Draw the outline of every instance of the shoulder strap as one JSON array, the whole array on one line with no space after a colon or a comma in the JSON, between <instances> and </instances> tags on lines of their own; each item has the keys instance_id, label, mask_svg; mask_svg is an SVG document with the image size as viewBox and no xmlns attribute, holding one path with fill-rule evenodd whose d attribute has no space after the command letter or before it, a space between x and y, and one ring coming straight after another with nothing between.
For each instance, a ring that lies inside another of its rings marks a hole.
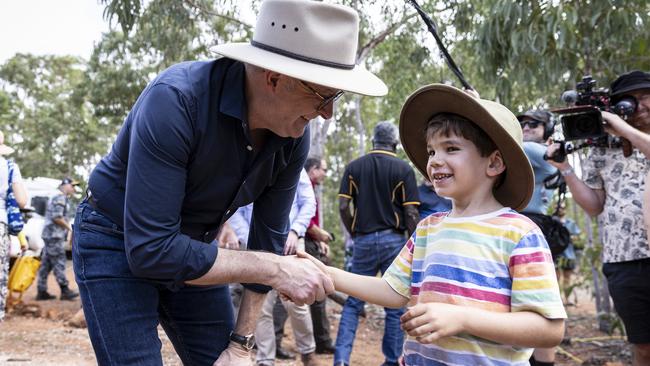
<instances>
[{"instance_id":1,"label":"shoulder strap","mask_svg":"<svg viewBox=\"0 0 650 366\"><path fill-rule=\"evenodd\" d=\"M12 161L10 160L5 160L7 161L8 171L8 181L9 187L13 182L13 177L14 165ZM12 189L11 188L11 187L8 188Z\"/></svg>"}]
</instances>

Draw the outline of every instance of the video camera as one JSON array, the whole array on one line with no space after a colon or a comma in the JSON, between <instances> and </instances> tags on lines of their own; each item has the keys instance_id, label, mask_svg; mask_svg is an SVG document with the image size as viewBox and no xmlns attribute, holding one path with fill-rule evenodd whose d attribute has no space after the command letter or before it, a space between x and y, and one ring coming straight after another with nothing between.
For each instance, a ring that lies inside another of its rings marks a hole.
<instances>
[{"instance_id":1,"label":"video camera","mask_svg":"<svg viewBox=\"0 0 650 366\"><path fill-rule=\"evenodd\" d=\"M560 98L566 103L575 105L571 107L550 110L557 116L560 126L559 137L553 139L561 144L561 148L551 158L558 162L564 161L567 154L588 146L614 147L623 147L625 157L631 155L631 146L627 140L609 135L605 132L601 111L607 111L618 115L625 120L633 114L638 106L635 99L631 97L612 99L607 88L596 88L597 81L588 75L583 77L581 82L576 83L576 89L565 91ZM581 141L577 144L569 143L568 141Z\"/></svg>"}]
</instances>

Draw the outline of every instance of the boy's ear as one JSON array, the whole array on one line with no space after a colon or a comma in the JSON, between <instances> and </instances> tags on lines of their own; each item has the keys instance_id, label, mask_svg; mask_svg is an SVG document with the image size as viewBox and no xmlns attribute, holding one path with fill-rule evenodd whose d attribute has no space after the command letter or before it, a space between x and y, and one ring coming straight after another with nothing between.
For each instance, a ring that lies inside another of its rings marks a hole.
<instances>
[{"instance_id":1,"label":"boy's ear","mask_svg":"<svg viewBox=\"0 0 650 366\"><path fill-rule=\"evenodd\" d=\"M499 150L496 150L490 154L489 159L489 163L487 167L487 172L486 170L487 175L491 177L495 177L499 175L505 171L506 167L501 153Z\"/></svg>"}]
</instances>

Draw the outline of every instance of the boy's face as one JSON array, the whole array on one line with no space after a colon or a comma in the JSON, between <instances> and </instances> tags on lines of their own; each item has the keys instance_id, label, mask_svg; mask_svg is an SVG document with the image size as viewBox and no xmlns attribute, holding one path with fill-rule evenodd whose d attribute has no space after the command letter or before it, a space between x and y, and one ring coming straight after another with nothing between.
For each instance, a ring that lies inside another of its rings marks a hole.
<instances>
[{"instance_id":1,"label":"boy's face","mask_svg":"<svg viewBox=\"0 0 650 366\"><path fill-rule=\"evenodd\" d=\"M453 134L446 136L442 133L438 133L427 140L427 149L429 156L427 166L427 173L438 195L458 200L471 199L479 184L494 184L490 177L496 173L491 172L494 156L498 151L493 152L490 156L483 157L476 146L469 140Z\"/></svg>"}]
</instances>

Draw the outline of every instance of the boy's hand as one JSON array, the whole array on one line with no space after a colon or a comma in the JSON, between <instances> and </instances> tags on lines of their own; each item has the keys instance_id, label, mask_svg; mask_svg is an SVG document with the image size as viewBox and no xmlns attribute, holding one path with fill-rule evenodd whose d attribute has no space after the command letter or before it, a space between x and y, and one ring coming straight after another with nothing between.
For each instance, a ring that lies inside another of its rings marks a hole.
<instances>
[{"instance_id":1,"label":"boy's hand","mask_svg":"<svg viewBox=\"0 0 650 366\"><path fill-rule=\"evenodd\" d=\"M318 268L329 276L334 286L334 288L336 287L336 283L334 281L330 267L324 264L320 261L307 253L304 251L299 251L296 253L297 257L302 258L308 259L318 267Z\"/></svg>"},{"instance_id":2,"label":"boy's hand","mask_svg":"<svg viewBox=\"0 0 650 366\"><path fill-rule=\"evenodd\" d=\"M241 345L231 342L230 343L227 348L223 351L218 359L214 362L213 366L254 366L251 358L250 352L245 350Z\"/></svg>"},{"instance_id":3,"label":"boy's hand","mask_svg":"<svg viewBox=\"0 0 650 366\"><path fill-rule=\"evenodd\" d=\"M416 338L420 343L432 343L441 338L458 334L464 330L463 322L464 318L461 306L442 303L421 303L409 308L401 318L401 326L404 331L411 336Z\"/></svg>"}]
</instances>

